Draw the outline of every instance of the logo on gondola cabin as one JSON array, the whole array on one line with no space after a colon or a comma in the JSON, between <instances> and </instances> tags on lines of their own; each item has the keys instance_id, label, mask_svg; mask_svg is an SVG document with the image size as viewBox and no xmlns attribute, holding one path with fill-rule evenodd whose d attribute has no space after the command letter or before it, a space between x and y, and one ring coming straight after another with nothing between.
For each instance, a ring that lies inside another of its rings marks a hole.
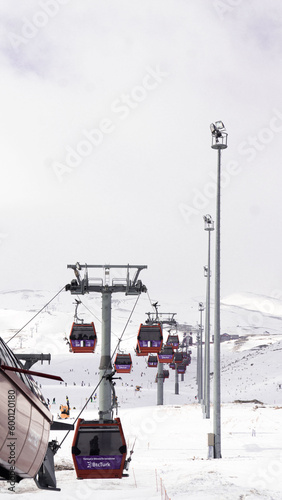
<instances>
[{"instance_id":1,"label":"logo on gondola cabin","mask_svg":"<svg viewBox=\"0 0 282 500\"><path fill-rule=\"evenodd\" d=\"M110 462L92 462L92 464L91 464L93 468L107 468L111 467L111 466Z\"/></svg>"}]
</instances>

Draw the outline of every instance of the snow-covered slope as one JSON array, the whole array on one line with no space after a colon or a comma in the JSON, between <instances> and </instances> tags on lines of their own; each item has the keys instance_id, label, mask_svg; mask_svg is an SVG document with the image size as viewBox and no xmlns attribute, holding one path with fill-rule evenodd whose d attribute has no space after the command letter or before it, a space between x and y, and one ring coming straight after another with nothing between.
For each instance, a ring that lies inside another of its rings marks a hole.
<instances>
[{"instance_id":1,"label":"snow-covered slope","mask_svg":"<svg viewBox=\"0 0 282 500\"><path fill-rule=\"evenodd\" d=\"M281 353L282 349L282 335L279 330L279 307L269 313L259 306L267 299L254 296L237 294L223 300L222 317L223 332L235 333L238 310L247 317L254 311L260 315L263 324L259 330L246 322L245 329L240 330L240 338L221 343L222 450L222 460L207 460L207 432L213 432L213 409L210 420L203 419L201 407L196 401L196 345L192 346L192 362L179 386L179 395L175 394L175 374L172 370L164 385L164 406L156 406L157 392L155 381L156 369L147 368L145 359L134 355L138 325L143 321L150 304L141 296L124 336L123 348L131 352L133 359L133 372L115 381L119 407L118 411L129 447L136 441L129 478L105 481L101 480L76 481L71 458L72 431L67 437L55 458L58 467L70 469L56 472L61 493L39 492L32 481L24 481L15 487L22 500L30 499L34 495L40 495L40 499L61 498L80 499L95 498L106 500L113 499L165 499L164 489L171 500L197 499L218 500L256 499L281 499L282 483L281 479L282 401ZM99 298L81 297L88 309L81 307L78 314L87 321L94 319L98 335L98 344L94 355L69 353L65 338L69 333L73 318L74 298L63 293L9 344L17 352L51 352L51 365L37 363L33 369L61 375L65 382L59 383L38 378L45 396L50 399L55 420L60 406L68 395L71 407L71 420L77 417L90 395L97 392L100 345L100 326L101 302ZM33 316L55 294L51 292L19 291L1 294L0 335L7 340ZM116 346L136 299L116 296L112 304L112 350ZM83 418L98 418L98 396L83 411ZM180 305L181 321L196 326L192 317L193 307L192 301L185 317L185 309ZM2 500L10 498L8 483L3 483L0 487ZM165 304L162 310L177 312L176 305ZM52 438L63 439L65 433L53 433ZM257 400L264 404L233 402ZM213 347L211 343L211 372L213 372ZM214 379L211 375L211 399ZM135 391L136 385L141 385L141 391Z\"/></svg>"},{"instance_id":2,"label":"snow-covered slope","mask_svg":"<svg viewBox=\"0 0 282 500\"><path fill-rule=\"evenodd\" d=\"M241 335L276 333L282 333L282 300L274 297L263 296L252 293L236 293L222 299L221 302L222 306L221 315L221 320L224 331Z\"/></svg>"}]
</instances>

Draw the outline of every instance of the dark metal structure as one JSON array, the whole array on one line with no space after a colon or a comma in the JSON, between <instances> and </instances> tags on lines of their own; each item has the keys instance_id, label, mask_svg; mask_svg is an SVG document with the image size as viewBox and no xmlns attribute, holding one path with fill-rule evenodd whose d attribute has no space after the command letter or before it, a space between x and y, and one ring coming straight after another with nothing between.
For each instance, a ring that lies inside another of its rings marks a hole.
<instances>
[{"instance_id":1,"label":"dark metal structure","mask_svg":"<svg viewBox=\"0 0 282 500\"><path fill-rule=\"evenodd\" d=\"M51 358L51 354L46 354L40 353L42 354L15 354L15 357L20 361L25 361L23 368L28 369L30 369L37 361L41 361L42 365L44 360L48 361L48 364L50 364Z\"/></svg>"}]
</instances>

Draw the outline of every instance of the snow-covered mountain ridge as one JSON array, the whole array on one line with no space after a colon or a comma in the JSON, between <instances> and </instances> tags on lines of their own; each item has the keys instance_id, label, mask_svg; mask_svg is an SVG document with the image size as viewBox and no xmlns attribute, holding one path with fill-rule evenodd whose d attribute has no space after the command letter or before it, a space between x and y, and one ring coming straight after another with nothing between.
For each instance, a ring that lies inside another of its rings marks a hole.
<instances>
[{"instance_id":1,"label":"snow-covered mountain ridge","mask_svg":"<svg viewBox=\"0 0 282 500\"><path fill-rule=\"evenodd\" d=\"M282 343L282 306L278 299L247 293L237 293L222 299L222 309L221 332L236 333L240 338L221 343L222 401L231 402L237 399L259 399L274 405L280 397L279 385L282 381L280 366ZM50 352L52 357L52 370L61 374L67 383L71 383L68 364L76 365L78 356L68 352L67 340L73 320L75 296L62 292L54 301L11 341L10 345L17 353L26 352ZM53 297L55 293L39 290L17 290L0 292L0 334L6 341L24 325ZM151 310L147 297L141 295L135 310L122 338L120 349L131 352L136 375L146 371L146 384L154 384L155 371L148 370L145 359L136 358L134 351L139 324L146 319L146 312ZM97 372L101 341L101 299L97 296L80 296L81 304L77 315L87 321L94 321L98 337L97 345L87 381L92 383ZM116 347L136 301L136 297L119 296L113 296L112 305L112 353ZM195 375L197 350L195 344L192 348L192 362L186 376L187 389L183 403L192 402L197 392ZM193 325L197 330L197 322L193 320L196 299L187 304L179 304L179 315L182 319L182 325ZM177 304L163 304L163 311L175 311L178 317ZM213 371L213 344L211 344L211 374ZM66 361L67 371L63 373L62 355ZM194 345L197 338L194 333ZM46 371L44 366L38 368Z\"/></svg>"}]
</instances>

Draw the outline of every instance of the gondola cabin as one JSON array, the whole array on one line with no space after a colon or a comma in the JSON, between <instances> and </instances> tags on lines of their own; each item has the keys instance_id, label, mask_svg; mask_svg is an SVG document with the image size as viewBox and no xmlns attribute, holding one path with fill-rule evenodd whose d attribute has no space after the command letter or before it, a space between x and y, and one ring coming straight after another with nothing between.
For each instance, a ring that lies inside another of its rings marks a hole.
<instances>
[{"instance_id":1,"label":"gondola cabin","mask_svg":"<svg viewBox=\"0 0 282 500\"><path fill-rule=\"evenodd\" d=\"M132 364L131 355L129 354L123 354L117 353L116 356L114 363L114 366L117 373L130 373L131 371Z\"/></svg>"},{"instance_id":2,"label":"gondola cabin","mask_svg":"<svg viewBox=\"0 0 282 500\"><path fill-rule=\"evenodd\" d=\"M175 362L173 362L169 364L169 368L172 368L170 369L175 370L176 365Z\"/></svg>"},{"instance_id":3,"label":"gondola cabin","mask_svg":"<svg viewBox=\"0 0 282 500\"><path fill-rule=\"evenodd\" d=\"M87 421L82 419L78 419L72 446L72 455L75 468L78 479L111 478L121 478L123 473L126 459L127 448L121 424L120 419L116 418L117 419L104 421L94 420Z\"/></svg>"},{"instance_id":4,"label":"gondola cabin","mask_svg":"<svg viewBox=\"0 0 282 500\"><path fill-rule=\"evenodd\" d=\"M183 353L183 365L184 363L187 367L191 362L191 357L190 353Z\"/></svg>"},{"instance_id":5,"label":"gondola cabin","mask_svg":"<svg viewBox=\"0 0 282 500\"><path fill-rule=\"evenodd\" d=\"M156 355L149 355L147 365L148 363L148 367L157 367L158 365L158 359Z\"/></svg>"},{"instance_id":6,"label":"gondola cabin","mask_svg":"<svg viewBox=\"0 0 282 500\"><path fill-rule=\"evenodd\" d=\"M158 358L158 361L161 363L170 363L174 361L174 350L172 347L168 346L164 346L162 350L162 351L157 354Z\"/></svg>"},{"instance_id":7,"label":"gondola cabin","mask_svg":"<svg viewBox=\"0 0 282 500\"><path fill-rule=\"evenodd\" d=\"M161 350L163 341L162 329L160 324L152 325L147 325L141 324L139 330L137 340L138 345L141 353L145 353L145 355L152 353L157 353Z\"/></svg>"},{"instance_id":8,"label":"gondola cabin","mask_svg":"<svg viewBox=\"0 0 282 500\"><path fill-rule=\"evenodd\" d=\"M88 324L84 323L73 323L70 335L70 343L71 351L75 353L93 353L96 347L97 337L94 325L94 322Z\"/></svg>"},{"instance_id":9,"label":"gondola cabin","mask_svg":"<svg viewBox=\"0 0 282 500\"><path fill-rule=\"evenodd\" d=\"M175 352L174 358L174 362L178 364L179 363L180 365L183 361L183 356L182 352Z\"/></svg>"},{"instance_id":10,"label":"gondola cabin","mask_svg":"<svg viewBox=\"0 0 282 500\"><path fill-rule=\"evenodd\" d=\"M179 348L179 339L178 335L168 335L168 338L166 344L167 346L171 347L176 350L177 349Z\"/></svg>"},{"instance_id":11,"label":"gondola cabin","mask_svg":"<svg viewBox=\"0 0 282 500\"><path fill-rule=\"evenodd\" d=\"M52 420L52 415L42 394L31 375L27 374L22 365L16 358L5 342L0 337L0 454L0 478L17 482L24 478L35 478L44 460L47 451L50 427Z\"/></svg>"},{"instance_id":12,"label":"gondola cabin","mask_svg":"<svg viewBox=\"0 0 282 500\"><path fill-rule=\"evenodd\" d=\"M164 379L169 378L169 370L163 370L163 377L166 378Z\"/></svg>"},{"instance_id":13,"label":"gondola cabin","mask_svg":"<svg viewBox=\"0 0 282 500\"><path fill-rule=\"evenodd\" d=\"M178 364L177 367L177 373L180 374L184 374L186 371L186 366L183 364Z\"/></svg>"},{"instance_id":14,"label":"gondola cabin","mask_svg":"<svg viewBox=\"0 0 282 500\"><path fill-rule=\"evenodd\" d=\"M187 358L183 360L183 364L186 366L189 366L191 362L191 359Z\"/></svg>"}]
</instances>

